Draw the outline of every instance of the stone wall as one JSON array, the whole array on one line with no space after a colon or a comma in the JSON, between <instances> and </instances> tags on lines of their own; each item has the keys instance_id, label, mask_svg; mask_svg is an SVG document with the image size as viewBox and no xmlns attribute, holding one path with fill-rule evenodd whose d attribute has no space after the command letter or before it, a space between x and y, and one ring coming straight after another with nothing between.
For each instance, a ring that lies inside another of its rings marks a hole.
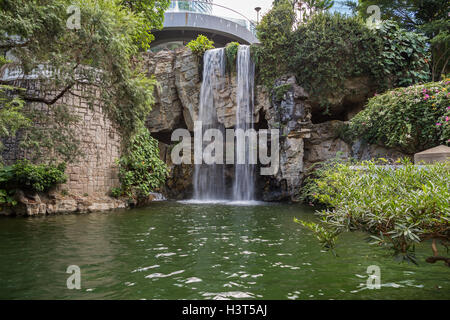
<instances>
[{"instance_id":1,"label":"stone wall","mask_svg":"<svg viewBox=\"0 0 450 320\"><path fill-rule=\"evenodd\" d=\"M109 197L111 189L120 185L118 177L118 169L116 161L120 157L122 140L118 129L104 113L99 103L89 104L87 99L83 98L86 88L74 87L71 92L65 94L53 105L34 102L27 105L28 107L48 114L52 114L52 107L58 104L65 104L70 108L70 112L79 118L73 129L79 142L80 155L66 166L67 183L59 186L48 195L28 195L22 193L19 197L22 205L17 206L14 213L27 215L56 213L61 212L86 212L126 207L124 202L114 200ZM10 164L18 160L29 158L28 151L19 147L20 139L20 134L18 138L10 139L4 143L5 147L2 153L5 163ZM26 80L14 80L10 84L19 87L26 88L29 94L39 92L39 83L32 79ZM41 161L44 162L55 159L55 155L49 154ZM52 95L51 91L45 93L46 98ZM37 128L39 124L34 124Z\"/></svg>"},{"instance_id":2,"label":"stone wall","mask_svg":"<svg viewBox=\"0 0 450 320\"><path fill-rule=\"evenodd\" d=\"M68 164L65 172L68 178L67 183L58 187L61 190L66 190L75 195L105 196L112 188L119 186L118 171L116 160L120 157L121 139L119 131L106 116L99 104L89 105L88 101L82 98L83 94L83 88L77 87L72 90L73 94L67 93L54 104L66 104L70 109L72 114L78 117L78 121L74 129L80 144L80 156L72 162ZM21 159L28 158L27 150L19 148L20 138L6 142L2 155L6 163L11 163ZM32 102L29 107L39 110L44 113L51 114L53 105ZM35 90L36 85L34 80L14 82L13 85ZM47 158L42 161L53 159L54 155L49 154Z\"/></svg>"}]
</instances>

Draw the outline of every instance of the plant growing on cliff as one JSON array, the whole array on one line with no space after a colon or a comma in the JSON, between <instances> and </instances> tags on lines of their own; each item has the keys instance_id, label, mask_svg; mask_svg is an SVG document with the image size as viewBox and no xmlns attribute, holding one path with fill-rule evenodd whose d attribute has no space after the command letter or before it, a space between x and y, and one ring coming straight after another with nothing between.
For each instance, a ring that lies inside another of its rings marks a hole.
<instances>
[{"instance_id":1,"label":"plant growing on cliff","mask_svg":"<svg viewBox=\"0 0 450 320\"><path fill-rule=\"evenodd\" d=\"M196 39L189 42L186 46L187 47L196 55L201 58L202 58L204 54L207 50L214 49L214 42L210 40L205 36L203 35L199 35Z\"/></svg>"},{"instance_id":2,"label":"plant growing on cliff","mask_svg":"<svg viewBox=\"0 0 450 320\"><path fill-rule=\"evenodd\" d=\"M394 22L386 21L379 30L370 30L361 18L349 17L338 14L323 13L314 15L306 24L301 24L293 34L292 56L288 61L289 69L296 70L296 75L299 83L309 91L322 106L327 111L328 99L349 93L343 84L348 79L359 77L368 77L374 89L381 92L391 87L406 86L411 84L424 82L429 79L429 70L426 60L428 56L425 36L400 29Z\"/></svg>"},{"instance_id":3,"label":"plant growing on cliff","mask_svg":"<svg viewBox=\"0 0 450 320\"><path fill-rule=\"evenodd\" d=\"M390 21L386 21L379 30L369 29L361 18L347 16L337 13L324 12L315 14L305 23L300 24L294 29L294 11L287 1L281 1L263 18L257 30L261 45L253 49L257 62L258 80L269 88L273 86L275 80L288 72L295 73L298 82L311 94L312 100L321 104L325 112L331 99L348 93L345 84L346 80L358 77L368 77L374 90L381 92L389 88L428 81L429 75L429 68L427 63L429 56L426 39L423 35L407 31Z\"/></svg>"},{"instance_id":4,"label":"plant growing on cliff","mask_svg":"<svg viewBox=\"0 0 450 320\"><path fill-rule=\"evenodd\" d=\"M161 186L165 181L168 175L168 169L165 163L160 159L159 154L158 142L150 134L147 128L143 127L131 138L127 152L119 161L119 177L121 184L121 193L117 190L113 190L115 198L120 194L125 195L131 198L136 199L144 198Z\"/></svg>"},{"instance_id":5,"label":"plant growing on cliff","mask_svg":"<svg viewBox=\"0 0 450 320\"><path fill-rule=\"evenodd\" d=\"M408 261L415 262L415 244L433 238L433 257L428 258L427 262L445 261L450 267L450 259L438 256L437 241L441 241L446 247L450 240L450 207L448 201L450 197L450 162L434 164L422 168L414 165L407 159L401 161L402 165L394 169L386 166L378 166L376 161L367 161L353 165L349 163L340 163L326 169L316 181L317 186L315 198L329 208L316 213L322 218L320 223L314 232L321 240L325 248L333 248L335 239L329 235L337 235L346 231L361 230L369 233L375 244L382 245L392 250L397 257Z\"/></svg>"},{"instance_id":6,"label":"plant growing on cliff","mask_svg":"<svg viewBox=\"0 0 450 320\"><path fill-rule=\"evenodd\" d=\"M227 59L227 69L230 73L231 72L235 71L236 67L237 56L240 44L237 42L231 42L226 45L225 50L226 55Z\"/></svg>"},{"instance_id":7,"label":"plant growing on cliff","mask_svg":"<svg viewBox=\"0 0 450 320\"><path fill-rule=\"evenodd\" d=\"M369 15L367 8L372 5L377 5L380 9L381 19L395 21L403 28L418 32L422 32L429 38L430 50L432 54L432 58L428 60L432 71L432 81L436 81L440 80L441 75L449 72L450 47L450 21L448 18L448 14L450 7L448 0L433 0L421 1L411 0L407 1L391 0L359 0L357 3L348 1L349 5L364 19L367 19Z\"/></svg>"},{"instance_id":8,"label":"plant growing on cliff","mask_svg":"<svg viewBox=\"0 0 450 320\"><path fill-rule=\"evenodd\" d=\"M442 81L396 89L370 99L365 109L356 115L349 123L345 130L345 135L352 140L361 138L367 142L401 150L410 155L441 144L450 144L450 109L449 105L450 97L450 79Z\"/></svg>"}]
</instances>

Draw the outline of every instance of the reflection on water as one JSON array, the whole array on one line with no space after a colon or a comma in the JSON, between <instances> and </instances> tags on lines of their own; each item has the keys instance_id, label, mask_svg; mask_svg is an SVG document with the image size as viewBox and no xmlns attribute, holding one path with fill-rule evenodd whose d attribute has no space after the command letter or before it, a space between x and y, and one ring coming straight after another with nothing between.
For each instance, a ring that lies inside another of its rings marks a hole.
<instances>
[{"instance_id":1,"label":"reflection on water","mask_svg":"<svg viewBox=\"0 0 450 320\"><path fill-rule=\"evenodd\" d=\"M237 205L178 203L162 202L145 209L85 215L66 215L41 218L0 218L0 299L227 299L450 299L450 280L448 268L441 264L432 265L421 262L419 266L397 263L380 248L369 246L365 241L366 235L359 233L344 234L338 243L338 258L322 251L312 235L293 222L293 218L314 219L309 208L293 205ZM371 265L380 265L382 285L380 290L367 290L367 267ZM78 265L81 269L81 290L67 290L66 281L70 275L65 273L68 265ZM429 244L418 248L419 261L423 261L429 253Z\"/></svg>"}]
</instances>

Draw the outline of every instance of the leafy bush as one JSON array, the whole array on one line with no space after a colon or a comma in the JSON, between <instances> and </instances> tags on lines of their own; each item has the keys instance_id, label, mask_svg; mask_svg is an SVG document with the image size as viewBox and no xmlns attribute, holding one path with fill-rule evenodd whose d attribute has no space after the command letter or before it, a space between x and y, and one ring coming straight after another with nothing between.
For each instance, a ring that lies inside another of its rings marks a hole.
<instances>
[{"instance_id":1,"label":"leafy bush","mask_svg":"<svg viewBox=\"0 0 450 320\"><path fill-rule=\"evenodd\" d=\"M429 79L429 68L427 64L427 48L424 36L401 29L395 23L388 21L384 22L379 30L370 30L360 18L341 15L325 13L314 15L308 23L299 26L293 34L293 53L288 61L290 70L295 70L299 82L320 102L326 107L326 100L328 96L346 94L343 84L346 79L355 77L368 76L379 92L389 88L424 82Z\"/></svg>"},{"instance_id":2,"label":"leafy bush","mask_svg":"<svg viewBox=\"0 0 450 320\"><path fill-rule=\"evenodd\" d=\"M237 54L239 49L240 44L237 42L231 42L226 45L226 51L225 49L227 60L227 68L229 72L235 71L236 67Z\"/></svg>"},{"instance_id":3,"label":"leafy bush","mask_svg":"<svg viewBox=\"0 0 450 320\"><path fill-rule=\"evenodd\" d=\"M449 121L450 113L449 101L450 95L449 90L450 78L445 81L437 82L396 89L370 99L366 108L355 116L350 122L345 131L350 140L361 138L368 142L398 149L406 153L412 154L445 143L450 144L450 125Z\"/></svg>"},{"instance_id":4,"label":"leafy bush","mask_svg":"<svg viewBox=\"0 0 450 320\"><path fill-rule=\"evenodd\" d=\"M168 169L165 163L160 159L159 154L158 142L150 134L147 128L143 127L131 138L130 144L127 150L127 154L119 160L119 178L121 182L121 193L117 190L113 190L113 195L117 197L124 194L132 198L142 198L146 197L153 191L163 184L168 175Z\"/></svg>"},{"instance_id":5,"label":"leafy bush","mask_svg":"<svg viewBox=\"0 0 450 320\"><path fill-rule=\"evenodd\" d=\"M262 46L254 48L257 62L259 81L271 89L275 79L288 72L293 72L296 76L299 84L309 91L315 101L319 101L325 109L329 97L346 94L343 82L349 78L367 76L379 93L389 88L428 81L430 73L427 62L429 57L425 36L402 29L389 20L383 23L379 29L369 29L361 18L348 16L337 13L330 14L326 12L314 14L306 23L299 24L294 31L293 25L295 18L293 9L288 1L280 1L262 20L256 29Z\"/></svg>"},{"instance_id":6,"label":"leafy bush","mask_svg":"<svg viewBox=\"0 0 450 320\"><path fill-rule=\"evenodd\" d=\"M214 42L210 40L205 36L203 35L199 35L196 39L189 42L186 46L195 54L200 57L203 57L204 53L208 50L216 48L213 46Z\"/></svg>"},{"instance_id":7,"label":"leafy bush","mask_svg":"<svg viewBox=\"0 0 450 320\"><path fill-rule=\"evenodd\" d=\"M18 188L38 192L47 192L52 188L59 184L65 183L67 179L66 175L64 173L66 165L62 163L56 166L43 164L38 165L34 165L25 160L23 161L19 161L13 165L13 173L14 175L13 180L16 184Z\"/></svg>"},{"instance_id":8,"label":"leafy bush","mask_svg":"<svg viewBox=\"0 0 450 320\"><path fill-rule=\"evenodd\" d=\"M64 174L66 163L62 163L56 166L43 164L35 165L26 160L16 162L14 165L9 166L5 166L0 169L0 189L8 190L9 195L18 189L35 192L46 192L59 184L65 183L67 179L66 175Z\"/></svg>"},{"instance_id":9,"label":"leafy bush","mask_svg":"<svg viewBox=\"0 0 450 320\"><path fill-rule=\"evenodd\" d=\"M420 167L414 165L408 160L402 160L401 166L395 168L377 165L376 161L368 161L360 163L353 167L351 163L340 163L326 168L316 182L316 199L329 208L316 213L321 217L321 227L327 230L324 237L324 229L316 229L316 236L320 238L325 248L334 248L335 239L330 235L337 235L345 231L360 230L369 232L375 244L388 246L397 256L415 263L414 248L416 243L429 239L442 240L445 246L450 240L450 162L436 164Z\"/></svg>"},{"instance_id":10,"label":"leafy bush","mask_svg":"<svg viewBox=\"0 0 450 320\"><path fill-rule=\"evenodd\" d=\"M253 61L257 62L258 70L258 80L271 89L276 78L287 72L287 63L290 52L289 48L291 41L291 32L293 24L295 20L295 14L293 10L292 5L289 0L280 0L269 13L264 16L256 28L257 36L261 43L261 46L253 46L253 51L258 58Z\"/></svg>"}]
</instances>

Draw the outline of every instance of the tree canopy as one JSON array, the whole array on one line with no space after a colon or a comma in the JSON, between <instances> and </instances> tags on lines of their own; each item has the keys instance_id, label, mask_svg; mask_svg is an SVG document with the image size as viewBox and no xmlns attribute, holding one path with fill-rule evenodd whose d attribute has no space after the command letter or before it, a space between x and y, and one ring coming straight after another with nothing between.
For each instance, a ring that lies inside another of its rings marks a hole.
<instances>
[{"instance_id":1,"label":"tree canopy","mask_svg":"<svg viewBox=\"0 0 450 320\"><path fill-rule=\"evenodd\" d=\"M382 20L390 19L395 21L402 27L412 31L423 32L430 40L430 44L432 48L433 57L431 65L432 69L432 75L434 80L439 80L441 74L447 74L449 70L448 64L450 56L450 50L449 46L450 42L450 21L447 14L450 10L450 2L447 0L429 0L425 1L421 0L359 0L357 4L347 0L347 4L362 17L366 18L370 15L367 12L368 7L372 5L379 6Z\"/></svg>"},{"instance_id":2,"label":"tree canopy","mask_svg":"<svg viewBox=\"0 0 450 320\"><path fill-rule=\"evenodd\" d=\"M66 94L77 95L79 86L91 88L90 92L83 92L91 102L95 99L101 98L103 108L113 121L117 123L125 136L131 136L143 122L150 111L153 100L152 92L156 80L146 77L139 69L138 53L149 48L150 42L154 39L149 31L162 26L164 11L169 7L169 0L150 0L130 1L108 0L0 0L0 53L12 58L13 62L3 66L17 70L25 77L34 71L41 80L41 92L54 92L52 96L21 91L18 96L25 101L44 103L54 110L63 109L59 99ZM79 26L70 29L68 21L79 13ZM0 85L8 85L9 83L0 81ZM50 71L51 77L45 76Z\"/></svg>"}]
</instances>

